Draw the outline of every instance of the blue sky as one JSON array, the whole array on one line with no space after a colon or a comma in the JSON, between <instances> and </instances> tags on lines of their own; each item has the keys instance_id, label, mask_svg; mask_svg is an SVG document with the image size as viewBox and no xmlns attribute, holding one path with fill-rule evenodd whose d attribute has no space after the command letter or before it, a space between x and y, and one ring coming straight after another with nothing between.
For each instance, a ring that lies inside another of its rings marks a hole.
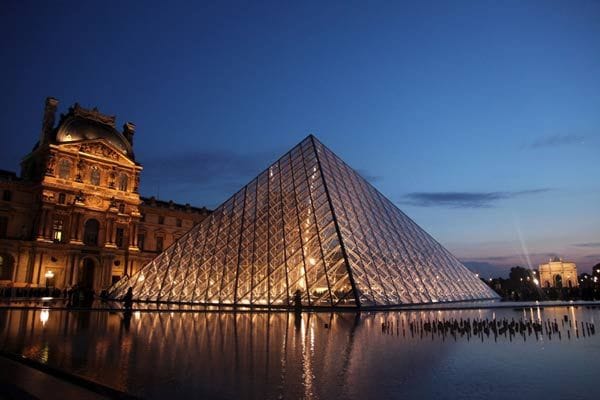
<instances>
[{"instance_id":1,"label":"blue sky","mask_svg":"<svg viewBox=\"0 0 600 400\"><path fill-rule=\"evenodd\" d=\"M585 271L600 260L600 111L600 1L571 1L307 2L154 2L58 2L6 1L0 3L0 85L2 89L0 169L16 170L21 157L31 149L40 131L44 97L58 97L61 112L75 102L115 115L119 123L136 122L135 152L143 166L142 193L213 208L310 132L365 176L391 200L464 261L479 266L485 275L515 264L534 266L554 254L576 260Z\"/></svg>"}]
</instances>

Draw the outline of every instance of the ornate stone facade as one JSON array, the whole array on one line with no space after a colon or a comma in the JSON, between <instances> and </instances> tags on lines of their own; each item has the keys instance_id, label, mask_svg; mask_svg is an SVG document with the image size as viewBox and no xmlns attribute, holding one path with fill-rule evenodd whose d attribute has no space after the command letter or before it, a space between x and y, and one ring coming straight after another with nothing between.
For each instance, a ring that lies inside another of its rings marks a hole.
<instances>
[{"instance_id":1,"label":"ornate stone facade","mask_svg":"<svg viewBox=\"0 0 600 400\"><path fill-rule=\"evenodd\" d=\"M553 287L558 288L571 288L578 287L578 278L576 264L573 262L564 261L557 257L555 257L547 263L539 265L539 269L540 283L542 287L547 288Z\"/></svg>"},{"instance_id":2,"label":"ornate stone facade","mask_svg":"<svg viewBox=\"0 0 600 400\"><path fill-rule=\"evenodd\" d=\"M77 284L93 288L97 292L108 287L122 276L132 274L210 213L206 208L199 208L141 197L138 190L142 166L135 160L133 149L134 124L126 122L122 133L115 128L115 117L103 115L97 109L87 110L76 104L54 125L58 100L47 98L40 138L33 151L24 158L20 178L13 172L0 171L0 285L40 287L49 286L63 288Z\"/></svg>"}]
</instances>

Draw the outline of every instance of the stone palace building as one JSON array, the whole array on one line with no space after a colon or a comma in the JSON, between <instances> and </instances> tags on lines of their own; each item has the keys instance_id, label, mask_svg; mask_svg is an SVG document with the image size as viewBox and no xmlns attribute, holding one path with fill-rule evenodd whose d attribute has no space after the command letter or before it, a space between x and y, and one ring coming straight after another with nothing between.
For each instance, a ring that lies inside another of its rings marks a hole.
<instances>
[{"instance_id":1,"label":"stone palace building","mask_svg":"<svg viewBox=\"0 0 600 400\"><path fill-rule=\"evenodd\" d=\"M207 209L142 197L138 193L142 165L136 161L133 150L134 124L126 122L121 133L116 129L115 117L102 114L96 109L88 110L76 104L54 124L58 101L49 97L45 104L41 133L38 142L30 153L22 159L20 176L13 172L0 171L0 286L65 288L76 284L99 291L105 289L125 275L133 274L210 213Z\"/></svg>"}]
</instances>

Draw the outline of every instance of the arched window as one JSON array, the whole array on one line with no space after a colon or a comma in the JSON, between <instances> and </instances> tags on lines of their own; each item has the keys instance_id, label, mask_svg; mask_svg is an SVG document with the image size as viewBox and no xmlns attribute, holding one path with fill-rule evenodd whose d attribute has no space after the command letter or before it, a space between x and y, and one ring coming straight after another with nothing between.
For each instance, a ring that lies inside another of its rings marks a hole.
<instances>
[{"instance_id":1,"label":"arched window","mask_svg":"<svg viewBox=\"0 0 600 400\"><path fill-rule=\"evenodd\" d=\"M86 221L84 228L84 243L87 245L97 246L98 242L99 222L95 219L90 219Z\"/></svg>"},{"instance_id":2,"label":"arched window","mask_svg":"<svg viewBox=\"0 0 600 400\"><path fill-rule=\"evenodd\" d=\"M128 178L126 174L121 174L119 178L119 190L123 191L127 191L128 183Z\"/></svg>"},{"instance_id":3,"label":"arched window","mask_svg":"<svg viewBox=\"0 0 600 400\"><path fill-rule=\"evenodd\" d=\"M62 159L59 163L59 168L58 172L59 178L64 179L69 179L71 174L71 167L72 163L67 159Z\"/></svg>"},{"instance_id":4,"label":"arched window","mask_svg":"<svg viewBox=\"0 0 600 400\"><path fill-rule=\"evenodd\" d=\"M11 255L7 254L0 254L0 280L11 280L12 278L12 269L14 261L14 260Z\"/></svg>"},{"instance_id":5,"label":"arched window","mask_svg":"<svg viewBox=\"0 0 600 400\"><path fill-rule=\"evenodd\" d=\"M91 168L90 177L90 182L92 185L99 186L100 184L100 171L98 167L95 166Z\"/></svg>"}]
</instances>

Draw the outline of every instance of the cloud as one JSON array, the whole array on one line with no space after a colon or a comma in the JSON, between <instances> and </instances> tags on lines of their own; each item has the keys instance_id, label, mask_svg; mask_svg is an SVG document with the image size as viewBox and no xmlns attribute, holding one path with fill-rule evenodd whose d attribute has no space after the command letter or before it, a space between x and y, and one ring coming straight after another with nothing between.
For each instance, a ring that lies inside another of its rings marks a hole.
<instances>
[{"instance_id":1,"label":"cloud","mask_svg":"<svg viewBox=\"0 0 600 400\"><path fill-rule=\"evenodd\" d=\"M370 174L367 170L361 169L355 171L357 172L357 173L372 184L378 182L382 180L382 176Z\"/></svg>"},{"instance_id":2,"label":"cloud","mask_svg":"<svg viewBox=\"0 0 600 400\"><path fill-rule=\"evenodd\" d=\"M546 188L507 192L415 192L404 195L399 203L422 207L432 207L437 206L453 208L489 208L494 206L498 201L528 195L544 193L552 189Z\"/></svg>"},{"instance_id":3,"label":"cloud","mask_svg":"<svg viewBox=\"0 0 600 400\"><path fill-rule=\"evenodd\" d=\"M240 154L229 151L189 151L174 155L162 156L151 158L145 161L146 166L145 170L151 172L153 176L175 180L181 182L187 182L203 184L220 180L224 178L246 176L253 173L257 175L261 168L266 166L265 156L256 154Z\"/></svg>"},{"instance_id":4,"label":"cloud","mask_svg":"<svg viewBox=\"0 0 600 400\"><path fill-rule=\"evenodd\" d=\"M535 149L551 147L563 146L567 145L580 144L584 142L584 136L571 134L564 135L553 135L542 137L536 140L529 145L529 148Z\"/></svg>"},{"instance_id":5,"label":"cloud","mask_svg":"<svg viewBox=\"0 0 600 400\"><path fill-rule=\"evenodd\" d=\"M214 150L189 150L180 153L147 157L144 161L144 168L142 180L142 192L147 195L156 195L160 189L160 197L178 199L189 195L201 196L203 202L211 205L219 203L247 183L265 169L276 159L274 155L266 152L262 153L238 153L230 151Z\"/></svg>"},{"instance_id":6,"label":"cloud","mask_svg":"<svg viewBox=\"0 0 600 400\"><path fill-rule=\"evenodd\" d=\"M600 242L588 242L586 243L582 243L574 244L572 245L576 247L593 248L600 248Z\"/></svg>"},{"instance_id":7,"label":"cloud","mask_svg":"<svg viewBox=\"0 0 600 400\"><path fill-rule=\"evenodd\" d=\"M490 256L468 257L463 257L466 261L481 262L487 262L502 266L509 265L513 266L518 265L524 264L525 259L524 254L520 253L516 254L510 254L498 256ZM546 260L557 256L557 254L553 252L540 252L532 253L534 252L526 254L531 258L538 260Z\"/></svg>"}]
</instances>

